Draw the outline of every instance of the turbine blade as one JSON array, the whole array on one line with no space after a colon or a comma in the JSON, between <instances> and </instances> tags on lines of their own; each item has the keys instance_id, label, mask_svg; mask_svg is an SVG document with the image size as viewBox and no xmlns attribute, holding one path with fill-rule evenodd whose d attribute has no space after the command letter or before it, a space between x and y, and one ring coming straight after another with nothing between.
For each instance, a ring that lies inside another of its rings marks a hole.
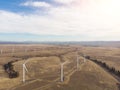
<instances>
[{"instance_id":1,"label":"turbine blade","mask_svg":"<svg viewBox=\"0 0 120 90\"><path fill-rule=\"evenodd\" d=\"M28 71L28 70L25 64L24 63L24 68L26 71L27 73Z\"/></svg>"},{"instance_id":2,"label":"turbine blade","mask_svg":"<svg viewBox=\"0 0 120 90\"><path fill-rule=\"evenodd\" d=\"M63 63L60 64L63 65L67 63L69 62L67 61Z\"/></svg>"},{"instance_id":3,"label":"turbine blade","mask_svg":"<svg viewBox=\"0 0 120 90\"><path fill-rule=\"evenodd\" d=\"M23 63L25 64L30 60L27 60Z\"/></svg>"}]
</instances>

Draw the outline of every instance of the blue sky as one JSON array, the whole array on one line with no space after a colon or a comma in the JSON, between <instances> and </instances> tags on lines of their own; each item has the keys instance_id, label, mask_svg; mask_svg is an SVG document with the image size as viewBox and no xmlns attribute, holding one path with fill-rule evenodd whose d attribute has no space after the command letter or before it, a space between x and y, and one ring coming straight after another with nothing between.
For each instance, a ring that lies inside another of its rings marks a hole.
<instances>
[{"instance_id":1,"label":"blue sky","mask_svg":"<svg viewBox=\"0 0 120 90\"><path fill-rule=\"evenodd\" d=\"M23 10L25 11L29 11L29 8L27 8L19 6L19 4L23 2L24 1L26 0L0 0L0 9L3 10L14 12L19 12Z\"/></svg>"},{"instance_id":2,"label":"blue sky","mask_svg":"<svg viewBox=\"0 0 120 90\"><path fill-rule=\"evenodd\" d=\"M79 38L79 36L73 36L69 35L71 36L67 35L68 36L62 35L40 35L32 34L18 33L10 33L12 34L8 33L0 33L1 41L74 41L74 40ZM11 39L6 38L6 36L10 38ZM85 38L83 35L82 38L84 37Z\"/></svg>"},{"instance_id":3,"label":"blue sky","mask_svg":"<svg viewBox=\"0 0 120 90\"><path fill-rule=\"evenodd\" d=\"M4 10L17 13L23 13L21 12L26 13L33 13L36 9L32 7L28 7L20 5L22 3L27 1L31 1L29 0L0 0L0 9L3 10ZM36 0L39 1L46 1L49 2L47 0ZM49 1L50 1L51 0L49 0Z\"/></svg>"},{"instance_id":4,"label":"blue sky","mask_svg":"<svg viewBox=\"0 0 120 90\"><path fill-rule=\"evenodd\" d=\"M0 41L102 41L109 41L111 40L116 41L120 40L120 16L120 5L119 7L120 1L118 0L0 0Z\"/></svg>"}]
</instances>

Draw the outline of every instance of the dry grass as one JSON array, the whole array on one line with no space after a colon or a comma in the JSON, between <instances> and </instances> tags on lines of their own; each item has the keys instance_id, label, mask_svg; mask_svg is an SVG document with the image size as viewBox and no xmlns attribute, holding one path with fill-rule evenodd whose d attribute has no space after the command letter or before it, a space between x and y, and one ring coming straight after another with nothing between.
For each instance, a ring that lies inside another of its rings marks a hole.
<instances>
[{"instance_id":1,"label":"dry grass","mask_svg":"<svg viewBox=\"0 0 120 90\"><path fill-rule=\"evenodd\" d=\"M28 67L29 73L26 74L26 79L27 81L37 79L39 78L40 79L52 80L59 76L60 66L60 58L56 56L60 55L64 55L66 53L70 52L74 50L74 48L63 47L59 46L47 45L36 45L38 46L29 45L21 46L23 45L14 46L15 51L14 52L12 55L11 52L12 49L10 49L14 47L10 45L6 45L4 46L0 46L4 51L3 52L0 56L1 61L0 62L1 66L0 67L1 82L0 83L0 89L5 89L13 87L18 85L22 83L22 64L26 61L21 59L26 56L30 57L28 58L29 62L25 65ZM16 71L19 71L20 75L18 78L14 79L9 79L7 74L3 71L3 69L2 65L9 62L10 61L14 61L15 59L19 59L19 61L14 63L14 67ZM28 48L29 46L29 48L26 53L24 50L26 48ZM37 49L35 52L34 49ZM58 73L55 73L56 71ZM53 75L54 72L55 74Z\"/></svg>"},{"instance_id":2,"label":"dry grass","mask_svg":"<svg viewBox=\"0 0 120 90\"><path fill-rule=\"evenodd\" d=\"M107 47L109 48L105 47L83 47L82 49L82 53L83 52L87 55L88 55L93 58L96 59L100 60L107 63L110 67L114 67L117 69L115 70L120 70L120 48L113 48Z\"/></svg>"},{"instance_id":3,"label":"dry grass","mask_svg":"<svg viewBox=\"0 0 120 90\"><path fill-rule=\"evenodd\" d=\"M74 73L71 77L71 78L68 84L62 85L57 84L57 85L54 86L50 89L47 90L118 90L117 85L116 86L117 81L110 75L107 73L102 69L98 66L92 62L91 61L87 61L87 63L85 63L82 67L81 71L78 71Z\"/></svg>"},{"instance_id":4,"label":"dry grass","mask_svg":"<svg viewBox=\"0 0 120 90\"><path fill-rule=\"evenodd\" d=\"M37 87L38 89L35 90L43 90L45 89L40 89L38 87L41 87L42 83L47 84L48 90L117 90L117 86L116 85L117 81L110 75L107 73L101 68L95 64L89 61L88 60L85 64L84 62L83 64L83 58L82 57L78 58L80 59L80 63L82 63L81 68L80 66L80 71L73 73L72 73L76 68L76 54L75 49L78 48L79 48L79 53L86 53L84 54L89 55L93 58L96 58L101 60L112 66L117 67L115 68L120 69L119 63L120 63L119 59L120 59L119 55L120 55L119 50L120 52L120 49L114 48L89 47L73 46L65 46L45 45L4 45L0 45L0 48L4 48L2 49L5 50L0 56L0 65L1 63L0 70L0 90L4 89L8 89L12 87L17 87L16 88L15 90L20 90L20 88L17 88L19 86L24 85L22 88L22 90L34 90L29 87L29 84L25 86L26 85L22 84L22 64L26 61L22 58L27 56L29 61L26 65L28 69L28 71L30 72L26 73L26 77L27 83L34 81L33 83L33 85L37 82L36 79L38 80L39 85L38 83L35 87ZM19 61L14 63L14 67L16 71L19 71L20 75L18 78L13 79L9 79L7 75L3 70L2 65L10 61L15 60L15 59L19 59ZM70 62L64 66L65 74L68 77L65 77L66 82L65 84L61 84L57 83L60 81L60 63L61 63L66 61ZM11 51L14 46L15 50L13 54L11 54ZM28 49L26 53L25 51L25 47L26 48ZM33 87L34 87L34 86L30 86Z\"/></svg>"}]
</instances>

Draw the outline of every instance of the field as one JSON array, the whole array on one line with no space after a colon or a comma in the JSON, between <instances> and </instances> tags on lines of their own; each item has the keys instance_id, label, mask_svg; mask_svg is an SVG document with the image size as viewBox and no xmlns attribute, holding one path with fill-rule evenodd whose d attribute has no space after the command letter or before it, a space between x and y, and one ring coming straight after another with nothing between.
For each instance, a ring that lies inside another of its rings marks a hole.
<instances>
[{"instance_id":1,"label":"field","mask_svg":"<svg viewBox=\"0 0 120 90\"><path fill-rule=\"evenodd\" d=\"M109 66L114 67L115 67L116 70L120 70L120 48L117 48L113 47L115 48L111 47L107 47L109 48L103 47L96 47L98 48L94 47L86 47L82 49L83 52L88 55L95 59L97 59L103 62L106 62Z\"/></svg>"},{"instance_id":2,"label":"field","mask_svg":"<svg viewBox=\"0 0 120 90\"><path fill-rule=\"evenodd\" d=\"M7 45L0 45L0 51L1 49L0 56L0 90L119 90L119 80L113 77L110 73L105 70L100 66L89 60L84 61L85 58L81 55L88 55L92 58L97 59L103 62L106 62L109 66L114 67L115 67L116 70L120 70L120 48L106 47L87 47L75 45L56 45L36 44L38 45L32 44L25 44L9 45L5 44ZM14 70L19 72L19 77L10 79L7 74L4 70L3 65L11 61L16 61L12 64L14 65ZM65 63L63 62L67 62L64 66L64 80L62 83L60 79L61 73L61 63ZM27 60L26 66L28 70L25 75L25 81L23 84L23 68L22 66L24 62L26 62ZM79 56L79 66L77 69L77 56Z\"/></svg>"}]
</instances>

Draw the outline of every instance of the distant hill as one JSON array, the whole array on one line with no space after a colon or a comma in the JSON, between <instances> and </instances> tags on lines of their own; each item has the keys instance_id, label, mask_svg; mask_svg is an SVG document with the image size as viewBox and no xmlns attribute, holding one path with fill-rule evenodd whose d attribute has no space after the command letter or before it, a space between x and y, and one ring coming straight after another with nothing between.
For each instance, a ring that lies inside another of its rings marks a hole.
<instances>
[{"instance_id":1,"label":"distant hill","mask_svg":"<svg viewBox=\"0 0 120 90\"><path fill-rule=\"evenodd\" d=\"M119 47L120 49L120 41L68 41L64 42L66 41L62 42L56 41L50 41L52 42L48 41L49 42L45 41L40 42L30 41L17 42L7 41L0 41L0 44L49 44L62 45L77 45L90 46L98 47L100 46L104 46L108 47L106 46L111 47Z\"/></svg>"},{"instance_id":2,"label":"distant hill","mask_svg":"<svg viewBox=\"0 0 120 90\"><path fill-rule=\"evenodd\" d=\"M111 47L120 47L120 41L85 41L83 42L75 42L75 44L79 44L85 46L92 46L96 47L100 46Z\"/></svg>"}]
</instances>

